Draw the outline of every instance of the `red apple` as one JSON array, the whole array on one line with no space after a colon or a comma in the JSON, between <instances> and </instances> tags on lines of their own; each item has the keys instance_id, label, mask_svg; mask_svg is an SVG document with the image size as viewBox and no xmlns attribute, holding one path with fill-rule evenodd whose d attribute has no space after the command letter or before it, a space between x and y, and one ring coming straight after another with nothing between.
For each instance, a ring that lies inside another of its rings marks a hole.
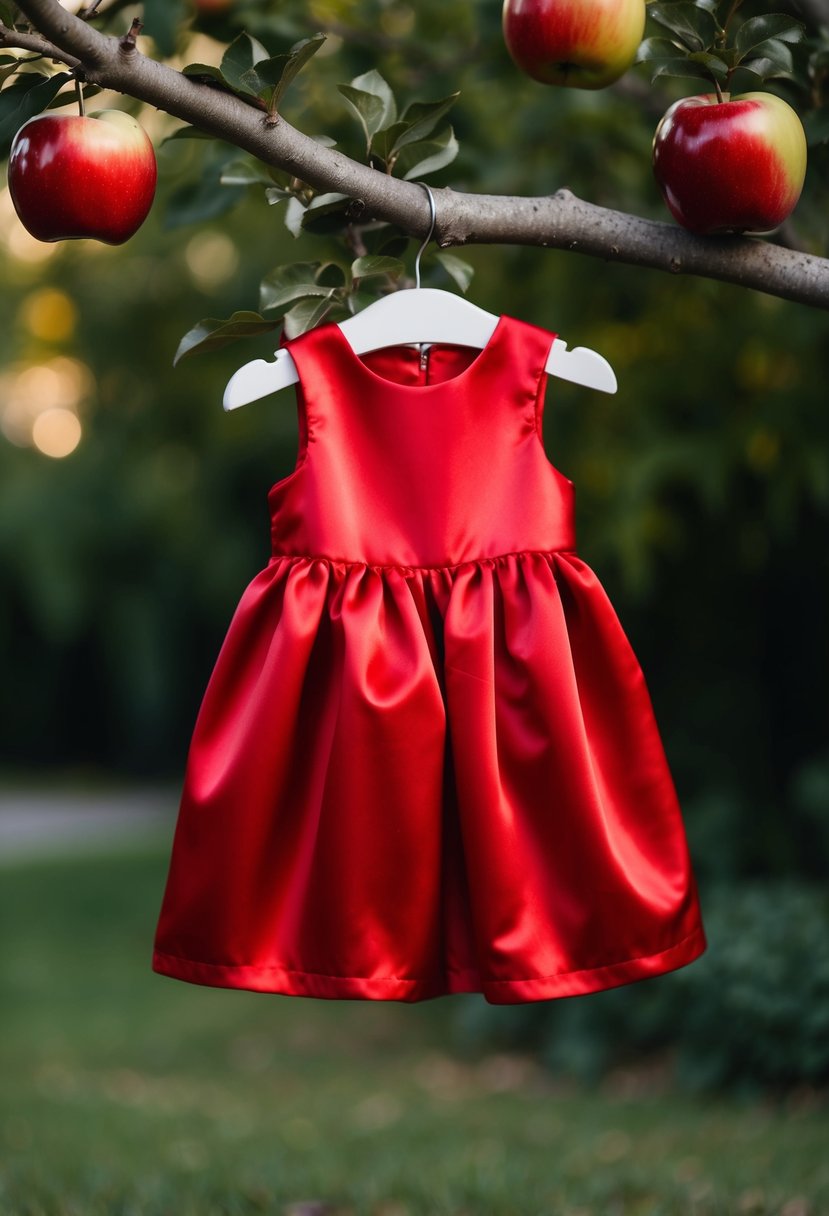
<instances>
[{"instance_id":1,"label":"red apple","mask_svg":"<svg viewBox=\"0 0 829 1216\"><path fill-rule=\"evenodd\" d=\"M118 110L103 110L89 116L41 114L24 123L12 142L8 173L9 189L19 218L30 233L41 241L51 242L64 239L93 238L109 244L121 244L134 234L147 216L154 197L157 171L151 140L132 116Z\"/></svg>"},{"instance_id":2,"label":"red apple","mask_svg":"<svg viewBox=\"0 0 829 1216\"><path fill-rule=\"evenodd\" d=\"M534 79L547 84L571 86L586 89L603 88L619 78L632 64L643 36L646 12L644 0L505 0L502 15L503 31L507 47L517 66Z\"/></svg>"},{"instance_id":3,"label":"red apple","mask_svg":"<svg viewBox=\"0 0 829 1216\"><path fill-rule=\"evenodd\" d=\"M806 171L807 151L805 135L798 115L785 101L770 93L754 92L732 97L726 93L721 101L713 94L685 98L671 105L654 132L653 170L667 206L678 223L698 234L749 232L766 233L778 227L794 209L800 195Z\"/></svg>"}]
</instances>

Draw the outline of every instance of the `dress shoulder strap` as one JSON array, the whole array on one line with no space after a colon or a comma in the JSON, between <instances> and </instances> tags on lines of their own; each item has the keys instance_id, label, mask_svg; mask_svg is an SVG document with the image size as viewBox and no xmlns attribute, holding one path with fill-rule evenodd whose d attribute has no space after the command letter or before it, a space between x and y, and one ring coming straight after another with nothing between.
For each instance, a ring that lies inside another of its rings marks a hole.
<instances>
[{"instance_id":1,"label":"dress shoulder strap","mask_svg":"<svg viewBox=\"0 0 829 1216\"><path fill-rule=\"evenodd\" d=\"M504 360L508 362L516 379L528 378L536 387L544 373L553 343L558 335L535 325L510 316L504 316L501 321L506 323L504 335L500 347Z\"/></svg>"},{"instance_id":2,"label":"dress shoulder strap","mask_svg":"<svg viewBox=\"0 0 829 1216\"><path fill-rule=\"evenodd\" d=\"M313 398L318 390L330 383L337 374L336 362L337 344L336 323L326 322L284 343L284 347L288 350L296 366L299 380L298 391L307 400Z\"/></svg>"}]
</instances>

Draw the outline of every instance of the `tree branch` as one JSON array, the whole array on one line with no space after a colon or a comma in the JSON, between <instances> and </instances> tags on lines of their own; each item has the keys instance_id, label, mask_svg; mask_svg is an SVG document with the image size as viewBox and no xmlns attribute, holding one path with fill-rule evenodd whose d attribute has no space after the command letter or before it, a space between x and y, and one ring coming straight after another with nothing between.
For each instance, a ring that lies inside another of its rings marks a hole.
<instances>
[{"instance_id":1,"label":"tree branch","mask_svg":"<svg viewBox=\"0 0 829 1216\"><path fill-rule=\"evenodd\" d=\"M36 0L26 5L18 4L19 9L35 29L51 42L57 50L74 55L87 66L96 66L107 59L110 48L108 44L115 41L102 35L77 17L64 10L56 0Z\"/></svg>"},{"instance_id":2,"label":"tree branch","mask_svg":"<svg viewBox=\"0 0 829 1216\"><path fill-rule=\"evenodd\" d=\"M652 221L587 203L564 189L549 197L530 198L465 194L443 189L435 191L437 210L436 240L442 246L476 243L498 243L569 249L609 261L716 279L829 310L829 260L753 238L699 238L671 224ZM143 100L296 176L317 189L342 193L355 200L354 215L367 214L396 224L414 235L425 235L430 225L430 211L422 187L380 173L312 140L281 119L271 126L263 114L229 93L201 84L133 49L128 52L117 38L106 36L62 9L56 0L19 0L19 8L52 45L46 53L67 62L80 61L90 82ZM5 30L5 45L16 45L10 40L35 37Z\"/></svg>"},{"instance_id":3,"label":"tree branch","mask_svg":"<svg viewBox=\"0 0 829 1216\"><path fill-rule=\"evenodd\" d=\"M0 21L0 47L10 47L26 50L63 63L75 68L80 62L77 58L61 51L50 42L39 34L17 31L6 26Z\"/></svg>"}]
</instances>

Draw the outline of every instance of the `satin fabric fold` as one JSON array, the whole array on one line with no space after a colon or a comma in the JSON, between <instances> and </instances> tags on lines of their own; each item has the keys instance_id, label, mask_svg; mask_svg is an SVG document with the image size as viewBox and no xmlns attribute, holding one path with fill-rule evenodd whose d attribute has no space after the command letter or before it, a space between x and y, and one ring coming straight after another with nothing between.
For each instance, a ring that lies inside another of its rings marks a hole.
<instances>
[{"instance_id":1,"label":"satin fabric fold","mask_svg":"<svg viewBox=\"0 0 829 1216\"><path fill-rule=\"evenodd\" d=\"M553 335L504 317L490 345L480 353L438 347L424 363L417 351L399 350L358 361L336 327L325 326L290 345L301 373L301 445L295 472L271 490L273 558L241 596L195 725L153 957L154 970L190 982L317 997L416 1001L455 992L480 991L493 1004L579 995L688 964L706 948L698 900L679 808L641 670L599 580L574 552L572 484L548 463L540 438L544 367Z\"/></svg>"}]
</instances>

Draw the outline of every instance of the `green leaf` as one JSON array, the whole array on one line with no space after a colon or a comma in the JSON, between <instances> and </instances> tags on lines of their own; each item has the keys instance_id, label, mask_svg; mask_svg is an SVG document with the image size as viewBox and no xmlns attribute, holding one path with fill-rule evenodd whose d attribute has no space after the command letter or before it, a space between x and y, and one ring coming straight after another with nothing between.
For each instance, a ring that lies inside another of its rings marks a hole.
<instances>
[{"instance_id":1,"label":"green leaf","mask_svg":"<svg viewBox=\"0 0 829 1216\"><path fill-rule=\"evenodd\" d=\"M240 87L230 83L223 75L221 70L213 66L199 63L188 64L183 70L183 73L193 80L209 87L233 94L250 105L262 107L254 91L248 88Z\"/></svg>"},{"instance_id":2,"label":"green leaf","mask_svg":"<svg viewBox=\"0 0 829 1216\"><path fill-rule=\"evenodd\" d=\"M18 5L4 2L0 4L0 20L8 27L12 27L18 16Z\"/></svg>"},{"instance_id":3,"label":"green leaf","mask_svg":"<svg viewBox=\"0 0 829 1216\"><path fill-rule=\"evenodd\" d=\"M474 268L467 262L456 255L445 251L438 251L434 256L464 294L467 291L474 276Z\"/></svg>"},{"instance_id":4,"label":"green leaf","mask_svg":"<svg viewBox=\"0 0 829 1216\"><path fill-rule=\"evenodd\" d=\"M281 198L290 197L293 192L290 188L293 176L288 172L266 164L254 158L240 158L231 161L221 170L220 183L227 186L265 185L269 190L278 190Z\"/></svg>"},{"instance_id":5,"label":"green leaf","mask_svg":"<svg viewBox=\"0 0 829 1216\"><path fill-rule=\"evenodd\" d=\"M188 139L211 140L217 138L212 135L196 127L190 126L179 128L163 140L162 144L175 140Z\"/></svg>"},{"instance_id":6,"label":"green leaf","mask_svg":"<svg viewBox=\"0 0 829 1216\"><path fill-rule=\"evenodd\" d=\"M287 285L280 291L273 290L271 302L266 305L262 304L263 310L277 310L282 313L286 305L300 299L321 298L328 299L333 288L311 282L312 283L299 283L292 285Z\"/></svg>"},{"instance_id":7,"label":"green leaf","mask_svg":"<svg viewBox=\"0 0 829 1216\"><path fill-rule=\"evenodd\" d=\"M399 121L379 131L372 137L371 150L372 157L380 159L384 164L388 164L392 159L400 137L404 134L407 129L405 121Z\"/></svg>"},{"instance_id":8,"label":"green leaf","mask_svg":"<svg viewBox=\"0 0 829 1216\"><path fill-rule=\"evenodd\" d=\"M367 151L371 149L373 135L382 127L383 104L382 99L373 94L354 88L349 85L339 85L338 90L345 99L358 118L365 132Z\"/></svg>"},{"instance_id":9,"label":"green leaf","mask_svg":"<svg viewBox=\"0 0 829 1216\"><path fill-rule=\"evenodd\" d=\"M354 292L350 292L346 298L346 306L350 314L355 315L376 301L378 297L372 291L358 291Z\"/></svg>"},{"instance_id":10,"label":"green leaf","mask_svg":"<svg viewBox=\"0 0 829 1216\"><path fill-rule=\"evenodd\" d=\"M320 233L335 232L340 230L343 224L346 212L351 202L350 196L332 192L316 196L305 210L302 221L302 229Z\"/></svg>"},{"instance_id":11,"label":"green leaf","mask_svg":"<svg viewBox=\"0 0 829 1216\"><path fill-rule=\"evenodd\" d=\"M271 186L265 190L266 200L269 205L274 205L286 200L295 197L292 191L283 187Z\"/></svg>"},{"instance_id":12,"label":"green leaf","mask_svg":"<svg viewBox=\"0 0 829 1216\"><path fill-rule=\"evenodd\" d=\"M710 52L695 52L688 56L688 62L700 65L708 71L710 77L715 77L719 80L725 80L729 70L728 65L722 58Z\"/></svg>"},{"instance_id":13,"label":"green leaf","mask_svg":"<svg viewBox=\"0 0 829 1216\"><path fill-rule=\"evenodd\" d=\"M269 58L261 61L242 74L241 81L264 102L270 114L275 114L288 87L326 40L326 35L319 33L296 44L289 53Z\"/></svg>"},{"instance_id":14,"label":"green leaf","mask_svg":"<svg viewBox=\"0 0 829 1216\"><path fill-rule=\"evenodd\" d=\"M235 91L255 94L255 91L244 85L242 77L255 65L269 58L269 53L263 45L246 33L241 33L228 47L222 59L219 70L222 79Z\"/></svg>"},{"instance_id":15,"label":"green leaf","mask_svg":"<svg viewBox=\"0 0 829 1216\"><path fill-rule=\"evenodd\" d=\"M264 311L283 308L285 304L301 298L315 296L327 298L330 288L317 282L320 265L317 261L312 263L295 263L278 267L267 275L260 284L260 308Z\"/></svg>"},{"instance_id":16,"label":"green leaf","mask_svg":"<svg viewBox=\"0 0 829 1216\"><path fill-rule=\"evenodd\" d=\"M461 93L455 92L436 102L414 102L408 105L401 119L406 125L406 129L397 140L394 151L398 151L404 146L424 139L432 134L439 121L452 107Z\"/></svg>"},{"instance_id":17,"label":"green leaf","mask_svg":"<svg viewBox=\"0 0 829 1216\"><path fill-rule=\"evenodd\" d=\"M798 42L804 37L804 27L790 16L783 14L769 14L751 18L743 23L736 35L735 46L742 57L769 39L779 40L783 42Z\"/></svg>"},{"instance_id":18,"label":"green leaf","mask_svg":"<svg viewBox=\"0 0 829 1216\"><path fill-rule=\"evenodd\" d=\"M379 98L383 105L377 130L386 127L397 121L397 107L393 93L388 83L377 71L373 69L353 79L350 83L351 87Z\"/></svg>"},{"instance_id":19,"label":"green leaf","mask_svg":"<svg viewBox=\"0 0 829 1216\"><path fill-rule=\"evenodd\" d=\"M334 210L343 210L343 204L347 204L350 200L350 196L341 193L331 192L317 195L308 206L307 210L309 213L314 212L321 214L327 214Z\"/></svg>"},{"instance_id":20,"label":"green leaf","mask_svg":"<svg viewBox=\"0 0 829 1216\"><path fill-rule=\"evenodd\" d=\"M291 192L295 189L296 179L291 173L276 166L262 166L265 171L269 173L272 183L283 190Z\"/></svg>"},{"instance_id":21,"label":"green leaf","mask_svg":"<svg viewBox=\"0 0 829 1216\"><path fill-rule=\"evenodd\" d=\"M679 48L676 42L660 37L652 37L644 40L640 45L634 62L639 63L676 59Z\"/></svg>"},{"instance_id":22,"label":"green leaf","mask_svg":"<svg viewBox=\"0 0 829 1216\"><path fill-rule=\"evenodd\" d=\"M226 82L221 72L217 67L196 62L185 66L182 70L183 74L189 77L204 78L208 78L216 81L225 88Z\"/></svg>"},{"instance_id":23,"label":"green leaf","mask_svg":"<svg viewBox=\"0 0 829 1216\"><path fill-rule=\"evenodd\" d=\"M320 49L326 40L326 34L319 32L312 36L297 43L292 49L281 78L268 105L270 112L275 112L278 108L286 90L300 72Z\"/></svg>"},{"instance_id":24,"label":"green leaf","mask_svg":"<svg viewBox=\"0 0 829 1216\"><path fill-rule=\"evenodd\" d=\"M766 57L758 57L745 60L740 64L740 70L750 73L761 81L773 79L794 78L793 72L783 67L776 61Z\"/></svg>"},{"instance_id":25,"label":"green leaf","mask_svg":"<svg viewBox=\"0 0 829 1216\"><path fill-rule=\"evenodd\" d=\"M316 282L322 286L343 288L346 284L347 278L346 267L342 261L329 260L319 264L319 269L316 275Z\"/></svg>"},{"instance_id":26,"label":"green leaf","mask_svg":"<svg viewBox=\"0 0 829 1216\"><path fill-rule=\"evenodd\" d=\"M732 47L726 48L717 48L715 53L716 57L724 63L731 72L738 66L740 57L736 49Z\"/></svg>"},{"instance_id":27,"label":"green leaf","mask_svg":"<svg viewBox=\"0 0 829 1216\"><path fill-rule=\"evenodd\" d=\"M388 235L381 234L381 237L376 246L377 252L389 257L402 258L406 253L410 244L410 237L398 231Z\"/></svg>"},{"instance_id":28,"label":"green leaf","mask_svg":"<svg viewBox=\"0 0 829 1216\"><path fill-rule=\"evenodd\" d=\"M358 258L352 263L351 272L353 279L363 279L380 276L399 276L406 270L403 262L396 258L379 255L365 255Z\"/></svg>"},{"instance_id":29,"label":"green leaf","mask_svg":"<svg viewBox=\"0 0 829 1216\"><path fill-rule=\"evenodd\" d=\"M283 75L288 59L288 55L279 55L260 62L243 73L240 78L240 84L245 91L266 101L271 97Z\"/></svg>"},{"instance_id":30,"label":"green leaf","mask_svg":"<svg viewBox=\"0 0 829 1216\"><path fill-rule=\"evenodd\" d=\"M702 79L712 84L712 72L706 65L690 58L678 58L670 61L658 63L653 71L652 80L664 76L681 78L685 77L698 79ZM719 78L725 79L727 68L719 61L722 66L719 72L714 74Z\"/></svg>"},{"instance_id":31,"label":"green leaf","mask_svg":"<svg viewBox=\"0 0 829 1216\"><path fill-rule=\"evenodd\" d=\"M283 317L285 335L289 340L311 329L321 322L332 306L335 294L334 289L329 289L327 298L319 299L314 298L302 300Z\"/></svg>"},{"instance_id":32,"label":"green leaf","mask_svg":"<svg viewBox=\"0 0 829 1216\"><path fill-rule=\"evenodd\" d=\"M284 218L286 227L296 239L302 234L303 224L306 208L299 198L292 197L288 199ZM281 200L270 198L268 200L271 204ZM272 192L268 191L268 195Z\"/></svg>"},{"instance_id":33,"label":"green leaf","mask_svg":"<svg viewBox=\"0 0 829 1216\"><path fill-rule=\"evenodd\" d=\"M77 95L74 88L58 94L49 104L47 109L51 110L60 108L64 106L71 105L77 106ZM101 87L92 85L85 83L83 87L83 92L85 103L104 91Z\"/></svg>"},{"instance_id":34,"label":"green leaf","mask_svg":"<svg viewBox=\"0 0 829 1216\"><path fill-rule=\"evenodd\" d=\"M274 181L266 166L260 162L248 160L239 159L231 162L222 170L219 181L224 186L246 186L263 184L273 189Z\"/></svg>"},{"instance_id":35,"label":"green leaf","mask_svg":"<svg viewBox=\"0 0 829 1216\"><path fill-rule=\"evenodd\" d=\"M20 67L20 60L12 59L11 62L5 61L7 57L3 57L4 61L0 67L0 84L10 76L19 71Z\"/></svg>"},{"instance_id":36,"label":"green leaf","mask_svg":"<svg viewBox=\"0 0 829 1216\"><path fill-rule=\"evenodd\" d=\"M676 0L670 3L653 3L648 6L647 12L658 24L674 33L689 50L697 52L706 50L713 45L717 31L716 21L711 12L685 0Z\"/></svg>"},{"instance_id":37,"label":"green leaf","mask_svg":"<svg viewBox=\"0 0 829 1216\"><path fill-rule=\"evenodd\" d=\"M761 74L750 64L762 62L767 63L771 69L765 68L761 78L765 79L780 75L791 76L794 71L794 65L792 53L789 47L785 42L775 39L770 39L762 43L755 45L750 52L750 58L742 60L740 66L754 72L757 76Z\"/></svg>"},{"instance_id":38,"label":"green leaf","mask_svg":"<svg viewBox=\"0 0 829 1216\"><path fill-rule=\"evenodd\" d=\"M245 195L244 187L220 188L221 166L215 165L204 169L196 179L186 181L169 195L164 212L164 227L171 229L216 218L227 213Z\"/></svg>"},{"instance_id":39,"label":"green leaf","mask_svg":"<svg viewBox=\"0 0 829 1216\"><path fill-rule=\"evenodd\" d=\"M279 322L265 319L257 313L249 311L237 311L228 319L207 318L201 321L182 338L173 361L175 367L183 358L192 354L218 349L238 339L265 333L278 328Z\"/></svg>"},{"instance_id":40,"label":"green leaf","mask_svg":"<svg viewBox=\"0 0 829 1216\"><path fill-rule=\"evenodd\" d=\"M421 177L445 167L451 163L457 155L459 147L452 128L448 127L442 134L429 141L423 141L409 146L405 151L406 158L412 160L403 176L405 180Z\"/></svg>"},{"instance_id":41,"label":"green leaf","mask_svg":"<svg viewBox=\"0 0 829 1216\"><path fill-rule=\"evenodd\" d=\"M36 73L27 73L18 77L15 81L0 92L0 159L8 156L11 144L20 127L28 120L44 110L67 82L73 78L69 72L61 72L49 77Z\"/></svg>"}]
</instances>

